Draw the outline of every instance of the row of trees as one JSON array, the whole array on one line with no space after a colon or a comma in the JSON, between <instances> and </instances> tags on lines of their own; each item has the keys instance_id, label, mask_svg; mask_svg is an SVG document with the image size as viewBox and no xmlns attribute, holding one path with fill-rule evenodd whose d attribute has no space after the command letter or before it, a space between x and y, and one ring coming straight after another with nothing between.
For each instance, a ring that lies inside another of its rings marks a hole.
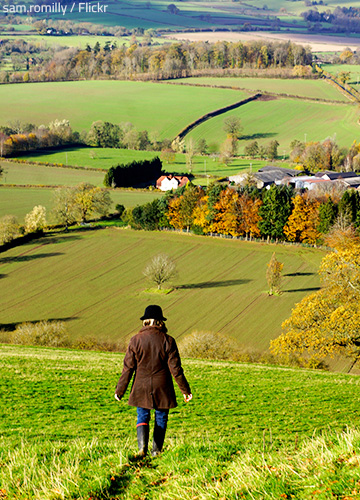
<instances>
[{"instance_id":1,"label":"row of trees","mask_svg":"<svg viewBox=\"0 0 360 500\"><path fill-rule=\"evenodd\" d=\"M132 78L143 75L153 79L165 79L186 76L200 70L220 70L241 68L245 67L264 68L306 66L311 64L312 60L311 52L303 47L289 42L268 42L260 41L238 42L234 43L221 41L216 43L196 42L182 42L165 44L154 47L141 45L134 42L129 48L123 44L120 48L113 44L107 44L101 48L97 46L93 48L88 46L85 50L74 48L52 51L51 58L33 54L29 63L29 50L22 49L23 62L29 72L13 76L7 72L3 77L10 81L24 80L29 81L55 81L102 78ZM5 40L6 44L12 43Z\"/></svg>"},{"instance_id":2,"label":"row of trees","mask_svg":"<svg viewBox=\"0 0 360 500\"><path fill-rule=\"evenodd\" d=\"M67 231L69 225L76 223L83 223L95 217L100 217L105 216L109 213L112 203L109 192L105 190L87 183L82 183L77 186L57 189L54 194L54 206L51 216L59 224L63 225ZM25 224L21 225L15 216L7 215L0 219L0 245L8 244L15 239L27 234L41 232L48 226L45 207L39 205L34 207L32 211L25 216Z\"/></svg>"},{"instance_id":3,"label":"row of trees","mask_svg":"<svg viewBox=\"0 0 360 500\"><path fill-rule=\"evenodd\" d=\"M294 189L284 186L273 186L268 190L259 191L255 188L248 188L237 190L219 185L210 185L208 189L196 187L189 183L185 188L181 188L174 193L168 193L161 199L123 211L123 220L138 229L154 230L165 227L170 227L180 230L191 230L200 234L218 233L235 237L242 236L249 238L264 238L276 240L314 244L321 242L339 217L346 224L360 225L360 195L354 190L345 191L341 198L332 198L328 195L315 198L306 193L301 195L295 193Z\"/></svg>"},{"instance_id":4,"label":"row of trees","mask_svg":"<svg viewBox=\"0 0 360 500\"><path fill-rule=\"evenodd\" d=\"M64 146L80 142L80 136L78 132L73 131L68 120L55 120L47 126L43 125L38 127L32 124L22 124L18 121L12 123L7 126L0 126L0 157L12 156L16 153L40 149L45 149L51 147Z\"/></svg>"},{"instance_id":5,"label":"row of trees","mask_svg":"<svg viewBox=\"0 0 360 500\"><path fill-rule=\"evenodd\" d=\"M158 157L156 157L151 160L135 161L128 164L120 164L109 169L105 176L104 183L105 187L130 187L136 184L140 181L146 183L161 176L162 172L162 163Z\"/></svg>"}]
</instances>

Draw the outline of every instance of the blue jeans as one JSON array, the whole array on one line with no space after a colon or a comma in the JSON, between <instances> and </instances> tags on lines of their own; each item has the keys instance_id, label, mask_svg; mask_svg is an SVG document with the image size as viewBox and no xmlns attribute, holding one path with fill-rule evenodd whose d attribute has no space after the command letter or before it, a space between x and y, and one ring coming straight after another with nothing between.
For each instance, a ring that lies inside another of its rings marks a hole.
<instances>
[{"instance_id":1,"label":"blue jeans","mask_svg":"<svg viewBox=\"0 0 360 500\"><path fill-rule=\"evenodd\" d=\"M163 410L155 410L155 425L160 428L165 432L166 430L169 412L169 409ZM149 425L150 419L150 409L147 409L139 407L137 409L137 427L141 425Z\"/></svg>"}]
</instances>

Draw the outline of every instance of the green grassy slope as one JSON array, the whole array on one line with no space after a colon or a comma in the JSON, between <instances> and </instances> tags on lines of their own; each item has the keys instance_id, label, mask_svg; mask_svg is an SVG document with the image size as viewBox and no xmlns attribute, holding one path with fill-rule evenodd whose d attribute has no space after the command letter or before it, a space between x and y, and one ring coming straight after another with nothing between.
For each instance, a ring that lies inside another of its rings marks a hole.
<instances>
[{"instance_id":1,"label":"green grassy slope","mask_svg":"<svg viewBox=\"0 0 360 500\"><path fill-rule=\"evenodd\" d=\"M75 130L88 130L93 121L102 120L114 123L131 122L138 128L159 132L162 138L173 138L188 124L208 112L241 100L248 95L244 92L225 89L207 89L191 87L178 87L153 83L114 81L80 81L78 82L58 82L11 85L3 85L0 89L0 98L3 104L1 121L4 125L15 117L22 122L29 122L37 124L46 124L55 119L68 119Z\"/></svg>"},{"instance_id":2,"label":"green grassy slope","mask_svg":"<svg viewBox=\"0 0 360 500\"><path fill-rule=\"evenodd\" d=\"M359 482L360 432L355 430L360 424L358 405L360 394L359 379L355 376L242 364L183 360L183 365L194 395L190 404L184 404L177 388L179 407L171 411L163 455L137 463L133 458L136 448L136 410L126 405L127 395L120 404L113 399L114 388L122 368L123 356L118 354L82 352L11 346L0 346L0 389L2 405L0 411L0 489L2 497L8 499L85 500L92 499L162 499L200 500L221 498L255 500L293 498L300 500L356 499Z\"/></svg>"},{"instance_id":3,"label":"green grassy slope","mask_svg":"<svg viewBox=\"0 0 360 500\"><path fill-rule=\"evenodd\" d=\"M251 140L256 139L261 143L266 143L275 138L280 143L279 152L280 156L284 150L288 154L291 141L295 139L303 141L306 133L306 141L320 141L330 136L336 136L336 140L341 146L349 147L358 136L360 131L358 123L358 110L356 106L343 104L329 104L281 98L267 101L255 101L235 110L210 120L198 126L190 132L189 136L197 140L204 136L209 143L220 144L226 137L223 128L223 121L228 116L238 116L243 126L243 136L246 136L246 140L242 139L240 143L241 147Z\"/></svg>"},{"instance_id":4,"label":"green grassy slope","mask_svg":"<svg viewBox=\"0 0 360 500\"><path fill-rule=\"evenodd\" d=\"M54 199L54 190L50 188L46 188L0 187L0 217L11 214L17 216L20 223L23 223L25 215L31 211L35 205L43 205L47 210L49 222L53 222L50 213L53 207ZM163 194L156 192L129 191L117 190L111 192L110 196L113 203L113 208L118 204L122 204L127 207L134 207L139 204L144 204Z\"/></svg>"},{"instance_id":5,"label":"green grassy slope","mask_svg":"<svg viewBox=\"0 0 360 500\"><path fill-rule=\"evenodd\" d=\"M302 97L349 102L349 99L335 88L331 86L324 80L311 80L267 78L253 78L249 77L243 78L238 77L234 78L228 77L192 77L176 80L176 83L181 82L196 85L227 86L247 90L252 93L261 92L266 92L278 94L285 94Z\"/></svg>"},{"instance_id":6,"label":"green grassy slope","mask_svg":"<svg viewBox=\"0 0 360 500\"><path fill-rule=\"evenodd\" d=\"M1 254L0 266L3 300L0 309L1 323L8 324L52 318L65 319L72 336L95 336L101 339L119 340L135 332L139 325L139 318L147 303L159 302L166 312L170 332L177 338L196 330L221 332L236 337L242 344L259 351L267 350L270 339L279 335L281 322L288 316L294 304L311 291L318 288L319 282L316 271L323 255L321 250L283 246L165 233L138 232L116 228L49 236ZM173 284L178 288L168 295L154 295L143 292L149 286L141 272L151 257L163 251L175 259L179 274ZM266 292L266 267L274 250L279 261L284 262L284 293L278 297L269 297Z\"/></svg>"}]
</instances>

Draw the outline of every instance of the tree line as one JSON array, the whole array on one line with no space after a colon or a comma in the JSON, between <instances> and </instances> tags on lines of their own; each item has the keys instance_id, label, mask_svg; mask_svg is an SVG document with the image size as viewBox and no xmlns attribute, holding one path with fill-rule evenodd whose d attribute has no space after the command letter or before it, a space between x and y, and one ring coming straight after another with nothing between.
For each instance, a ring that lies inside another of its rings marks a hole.
<instances>
[{"instance_id":1,"label":"tree line","mask_svg":"<svg viewBox=\"0 0 360 500\"><path fill-rule=\"evenodd\" d=\"M156 46L144 45L134 40L130 46L123 45L118 47L116 41L105 43L102 48L98 42L92 47L88 44L86 49L72 48L46 48L46 54L42 49L19 39L16 44L21 48L13 72L1 72L0 82L59 81L86 79L154 79L158 80L190 76L198 71L237 69L246 67L263 69L305 66L312 63L312 55L309 49L289 42L267 42L263 41L231 42L220 41L215 43L199 42L178 42ZM14 53L14 42L4 39L0 53L0 60ZM26 72L17 73L22 64Z\"/></svg>"},{"instance_id":2,"label":"tree line","mask_svg":"<svg viewBox=\"0 0 360 500\"><path fill-rule=\"evenodd\" d=\"M136 229L155 230L163 228L173 228L179 230L192 231L198 234L220 234L234 237L261 238L269 240L305 243L313 245L323 242L324 237L339 219L360 228L360 194L354 190L333 192L332 197L328 194L298 193L291 187L273 185L267 190L259 190L255 187L235 188L212 183L207 189L189 184L173 192L166 193L164 197L131 209L122 210L122 220Z\"/></svg>"}]
</instances>

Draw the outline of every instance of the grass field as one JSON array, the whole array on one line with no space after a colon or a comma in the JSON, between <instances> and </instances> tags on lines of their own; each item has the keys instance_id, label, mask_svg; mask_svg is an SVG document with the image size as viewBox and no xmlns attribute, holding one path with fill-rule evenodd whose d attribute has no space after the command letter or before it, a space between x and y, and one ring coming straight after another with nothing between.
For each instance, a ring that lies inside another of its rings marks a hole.
<instances>
[{"instance_id":1,"label":"grass field","mask_svg":"<svg viewBox=\"0 0 360 500\"><path fill-rule=\"evenodd\" d=\"M80 81L78 82L60 82L8 85L3 85L0 89L0 98L3 104L1 123L5 124L14 119L39 125L46 124L55 119L69 119L73 129L80 131L89 129L92 122L98 120L109 121L113 123L130 122L140 129L159 132L161 137L173 138L188 124L208 112L238 101L248 95L240 91L221 89L186 87L178 87L153 83L114 81Z\"/></svg>"},{"instance_id":2,"label":"grass field","mask_svg":"<svg viewBox=\"0 0 360 500\"><path fill-rule=\"evenodd\" d=\"M254 101L236 110L232 111L203 123L191 131L187 137L193 137L195 141L202 137L206 137L207 142L219 145L225 140L225 133L223 129L223 121L228 116L236 116L240 118L243 126L243 137L240 142L242 148L248 142L255 139L264 145L274 138L280 143L279 154L289 155L289 147L292 140L297 139L303 141L320 141L330 136L334 137L341 146L348 147L358 138L360 131L358 123L358 110L356 106L343 104L330 104L281 98L267 101Z\"/></svg>"},{"instance_id":3,"label":"grass field","mask_svg":"<svg viewBox=\"0 0 360 500\"><path fill-rule=\"evenodd\" d=\"M46 188L4 187L0 187L0 217L11 214L16 216L21 224L23 223L25 215L31 211L35 205L43 205L47 210L49 222L54 222L50 213L53 207L54 199L54 190ZM132 207L146 203L163 194L155 191L136 191L114 190L109 194L113 203L113 210L116 204L122 204L127 207Z\"/></svg>"},{"instance_id":4,"label":"grass field","mask_svg":"<svg viewBox=\"0 0 360 500\"><path fill-rule=\"evenodd\" d=\"M122 368L122 355L116 354L44 349L2 345L0 349L0 390L2 397L0 428L0 481L2 498L14 500L33 499L59 500L118 499L202 500L215 499L277 500L294 498L298 500L357 500L359 496L360 421L358 409L360 388L357 376L233 363L182 360L194 397L187 406L176 388L180 407L171 411L163 454L154 459L135 461L136 446L135 409L126 405L127 396L119 403L113 399L114 388Z\"/></svg>"},{"instance_id":5,"label":"grass field","mask_svg":"<svg viewBox=\"0 0 360 500\"><path fill-rule=\"evenodd\" d=\"M176 80L176 83L180 82L198 85L225 86L247 90L252 93L261 92L265 92L277 94L285 94L295 96L329 100L350 102L343 94L323 80L279 79L264 78L218 77L192 77Z\"/></svg>"},{"instance_id":6,"label":"grass field","mask_svg":"<svg viewBox=\"0 0 360 500\"><path fill-rule=\"evenodd\" d=\"M6 171L0 179L0 184L40 185L49 186L73 186L82 182L86 182L103 187L104 173L90 170L84 171L85 170L66 168L45 166L31 165L21 163L7 162L0 163Z\"/></svg>"},{"instance_id":7,"label":"grass field","mask_svg":"<svg viewBox=\"0 0 360 500\"><path fill-rule=\"evenodd\" d=\"M138 328L139 314L148 302L159 301L166 311L170 331L177 339L195 330L220 332L231 335L251 349L262 351L267 350L270 339L279 335L281 322L289 315L292 307L305 295L319 287L317 271L323 252L317 249L280 246L162 232L158 233L111 228L101 230L49 236L35 242L2 253L0 270L3 296L0 313L1 323L10 324L52 318L65 319L72 336L95 336L101 339L118 340L126 337ZM180 274L174 281L175 290L167 295L154 296L143 291L150 286L141 273L150 257L162 252L169 254L176 262ZM266 292L267 286L265 275L267 263L275 250L278 260L284 263L284 293L278 297L269 297Z\"/></svg>"},{"instance_id":8,"label":"grass field","mask_svg":"<svg viewBox=\"0 0 360 500\"><path fill-rule=\"evenodd\" d=\"M79 148L81 147L43 153L35 153L20 157L26 160L43 162L60 163L65 163L67 158L68 165L75 165L86 167L100 168L105 170L119 163L128 163L135 160L139 161L161 155L160 152L104 148ZM269 163L264 160L248 160L240 158L235 158L228 166L222 165L216 157L202 156L195 156L193 168L192 172L195 177L194 183L202 180L195 176L202 175L208 175L221 177L235 174L239 172L250 168L250 162L253 172ZM180 174L184 174L188 173L188 168L186 164L185 154L176 153L174 163L169 163L163 162L163 169L168 172ZM7 175L3 178L3 182L10 182ZM9 163L4 163L4 168L9 170ZM32 183L33 176L30 174L30 183ZM91 154L95 154L95 158L91 158ZM82 176L87 175L83 171ZM30 168L28 172L33 172ZM33 167L36 173L36 167Z\"/></svg>"}]
</instances>

